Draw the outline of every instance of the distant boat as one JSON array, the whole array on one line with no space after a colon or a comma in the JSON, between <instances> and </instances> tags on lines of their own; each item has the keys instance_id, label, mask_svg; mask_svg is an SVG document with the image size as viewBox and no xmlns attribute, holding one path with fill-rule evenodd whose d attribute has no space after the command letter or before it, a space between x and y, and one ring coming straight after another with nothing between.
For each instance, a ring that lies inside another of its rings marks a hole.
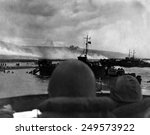
<instances>
[{"instance_id":1,"label":"distant boat","mask_svg":"<svg viewBox=\"0 0 150 135\"><path fill-rule=\"evenodd\" d=\"M125 59L116 59L118 58L112 59L102 59L101 62L103 66L114 66L129 67L150 67L150 63L149 62L145 62L145 61L139 58L135 58L134 53L135 55L135 50L132 57L130 57L130 53L129 51L129 56L124 58Z\"/></svg>"}]
</instances>

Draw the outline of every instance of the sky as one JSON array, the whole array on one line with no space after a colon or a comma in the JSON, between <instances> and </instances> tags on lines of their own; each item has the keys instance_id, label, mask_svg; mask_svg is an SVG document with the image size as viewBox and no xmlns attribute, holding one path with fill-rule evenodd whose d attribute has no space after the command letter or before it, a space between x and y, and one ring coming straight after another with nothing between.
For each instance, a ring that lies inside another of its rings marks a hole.
<instances>
[{"instance_id":1,"label":"sky","mask_svg":"<svg viewBox=\"0 0 150 135\"><path fill-rule=\"evenodd\" d=\"M19 45L19 46L23 45L32 46L40 45L57 46L68 46L73 45L78 46L84 48L84 37L88 34L91 38L92 43L89 48L94 49L126 53L130 50L135 50L137 56L150 58L150 1L148 0L0 0L0 40L13 43Z\"/></svg>"}]
</instances>

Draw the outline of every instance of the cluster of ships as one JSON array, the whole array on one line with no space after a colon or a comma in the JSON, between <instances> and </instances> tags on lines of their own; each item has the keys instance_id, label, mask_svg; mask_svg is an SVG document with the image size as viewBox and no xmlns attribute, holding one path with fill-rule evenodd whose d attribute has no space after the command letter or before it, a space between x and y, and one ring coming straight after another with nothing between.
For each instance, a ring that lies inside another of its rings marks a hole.
<instances>
[{"instance_id":1,"label":"cluster of ships","mask_svg":"<svg viewBox=\"0 0 150 135\"><path fill-rule=\"evenodd\" d=\"M134 52L132 57L130 57L130 53L129 52L129 57L123 58L125 59L118 58L100 59L95 60L89 59L87 57L88 52L88 48L89 44L91 44L90 38L87 35L86 40L86 44L85 42L86 47L84 53L85 54L80 55L77 59L87 64L92 70L95 75L95 77L97 80L102 79L109 76L114 77L126 74L123 68L121 67L150 67L150 63L147 62L142 59L136 58L134 56ZM48 76L46 77L50 77L54 70L61 61L65 61L61 59L38 59L37 61L33 61L35 62L37 66L33 67L33 70L29 72L30 74L37 75L43 77ZM139 80L140 83L141 77L142 76L136 76L135 72L130 74L134 76ZM0 65L0 70L4 70L4 67L6 67L6 65ZM22 67L17 64L15 68L20 68ZM118 66L121 68L116 68L114 67Z\"/></svg>"},{"instance_id":2,"label":"cluster of ships","mask_svg":"<svg viewBox=\"0 0 150 135\"><path fill-rule=\"evenodd\" d=\"M128 74L127 72L126 74L123 68L120 67L149 67L150 67L150 63L147 62L141 59L137 58L134 57L134 55L131 57L127 57L123 59L116 58L106 59L101 59L95 60L89 59L87 58L88 50L88 45L91 44L91 41L89 41L89 37L87 35L86 40L86 46L85 53L77 58L79 60L87 64L92 70L95 75L95 76L97 80L102 79L109 76L112 77L120 76L121 75ZM35 75L38 74L41 76L51 76L51 75L53 71L59 63L60 62L65 60L59 60L43 59L39 59L38 62L38 67L34 69L34 70L30 72ZM140 83L141 83L141 76L136 76L136 74L134 73L130 73L132 75L137 78ZM120 68L115 68L115 66L119 66Z\"/></svg>"}]
</instances>

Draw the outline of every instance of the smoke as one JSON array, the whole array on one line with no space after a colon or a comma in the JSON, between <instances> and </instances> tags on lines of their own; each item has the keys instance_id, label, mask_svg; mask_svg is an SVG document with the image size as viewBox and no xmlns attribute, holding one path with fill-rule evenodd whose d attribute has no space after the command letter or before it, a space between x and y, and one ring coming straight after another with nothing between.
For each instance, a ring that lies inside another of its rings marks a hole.
<instances>
[{"instance_id":1,"label":"smoke","mask_svg":"<svg viewBox=\"0 0 150 135\"><path fill-rule=\"evenodd\" d=\"M33 47L29 49L31 49L30 52L32 49L32 53L37 55L40 57L38 58L54 59L78 59L76 58L80 56L82 51L77 49L78 50L72 50L68 48L64 47L48 47L44 46L46 47ZM108 58L106 57L105 56L94 53L90 53L87 55L88 59L99 59Z\"/></svg>"},{"instance_id":2,"label":"smoke","mask_svg":"<svg viewBox=\"0 0 150 135\"><path fill-rule=\"evenodd\" d=\"M94 49L127 53L129 49L132 50L136 50L136 56L141 57L150 57L148 50L150 50L149 43L150 45L150 9L150 3L146 0L68 0L26 0L22 1L18 0L0 0L0 39L6 38L9 39L19 39L14 43L21 46L25 45L30 46L46 45L42 44L48 40L59 43L59 46L69 45L77 45L83 48L83 37L88 33L92 38L92 44L91 48ZM44 54L39 51L35 51L31 50L36 55L42 55L45 57L58 57L62 56L62 58L75 57L74 55L69 52L65 52L61 54L61 51L56 51ZM17 50L13 50L17 55L17 51L23 54L22 50ZM55 46L55 44L49 43L45 43L49 46ZM9 52L5 50L4 52L8 54L14 52ZM21 40L23 44L20 43Z\"/></svg>"},{"instance_id":3,"label":"smoke","mask_svg":"<svg viewBox=\"0 0 150 135\"><path fill-rule=\"evenodd\" d=\"M39 55L33 52L32 51L32 50L27 49L23 49L23 48L13 44L4 42L5 41L0 41L0 54L3 55L19 56L34 57L39 57Z\"/></svg>"},{"instance_id":4,"label":"smoke","mask_svg":"<svg viewBox=\"0 0 150 135\"><path fill-rule=\"evenodd\" d=\"M27 52L26 52L23 50L19 49L15 49L15 48L11 50L8 50L10 49L0 47L0 54L3 55L11 55L12 57L12 55L16 56L20 56L33 57L39 57L39 55Z\"/></svg>"},{"instance_id":5,"label":"smoke","mask_svg":"<svg viewBox=\"0 0 150 135\"><path fill-rule=\"evenodd\" d=\"M92 54L88 54L87 57L89 59L108 59L106 56L95 54L90 55Z\"/></svg>"}]
</instances>

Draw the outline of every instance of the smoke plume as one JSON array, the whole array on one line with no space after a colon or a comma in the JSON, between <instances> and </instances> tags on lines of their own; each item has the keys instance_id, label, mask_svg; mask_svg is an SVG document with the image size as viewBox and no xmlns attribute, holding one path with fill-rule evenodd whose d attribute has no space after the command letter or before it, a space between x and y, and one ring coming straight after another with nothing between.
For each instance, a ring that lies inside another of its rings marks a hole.
<instances>
[{"instance_id":1,"label":"smoke plume","mask_svg":"<svg viewBox=\"0 0 150 135\"><path fill-rule=\"evenodd\" d=\"M141 57L150 57L150 52L149 54L150 46L149 48L150 40L150 2L147 0L68 0L21 0L0 0L0 39L4 40L9 38L14 44L13 39L19 39L15 40L15 44L22 46L35 46L44 45L43 43L48 39L52 41L61 43L60 46L64 46L77 45L82 48L84 47L83 45L84 39L82 38L88 34L92 37L92 44L91 48L100 50L113 51L128 53L128 50L136 50L136 56ZM52 46L52 44L48 44L48 46ZM9 53L6 50L5 53Z\"/></svg>"}]
</instances>

